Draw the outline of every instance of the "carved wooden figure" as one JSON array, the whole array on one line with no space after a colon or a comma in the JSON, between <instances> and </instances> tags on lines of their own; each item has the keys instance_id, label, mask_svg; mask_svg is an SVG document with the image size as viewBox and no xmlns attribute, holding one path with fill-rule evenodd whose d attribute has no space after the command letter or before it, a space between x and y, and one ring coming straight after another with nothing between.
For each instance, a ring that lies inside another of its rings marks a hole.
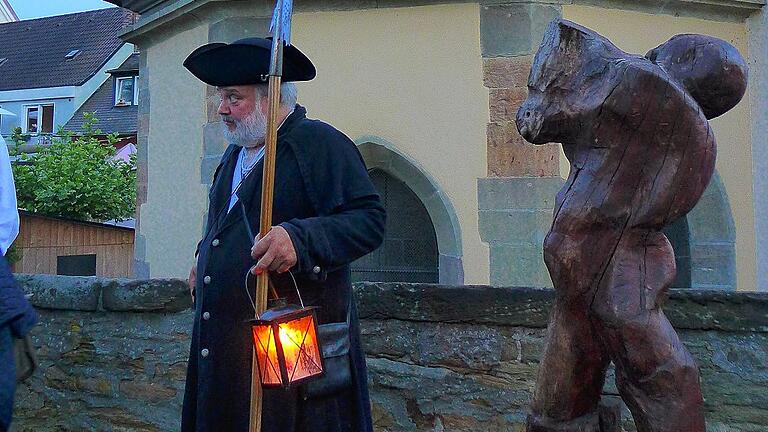
<instances>
[{"instance_id":1,"label":"carved wooden figure","mask_svg":"<svg viewBox=\"0 0 768 432\"><path fill-rule=\"evenodd\" d=\"M698 368L660 308L676 272L673 249L661 229L693 209L706 187L715 169L715 138L707 120L725 113L739 102L746 88L747 66L736 49L724 41L701 35L677 35L643 57L623 52L601 35L563 19L550 23L533 63L528 83L529 96L517 112L516 124L523 138L534 144L560 142L572 166L568 180L557 196L553 225L544 242L544 255L557 295L527 426L528 431L586 432L615 430L599 413L599 403L607 366L614 361L619 392L631 410L639 432L703 432L705 428Z\"/></svg>"}]
</instances>

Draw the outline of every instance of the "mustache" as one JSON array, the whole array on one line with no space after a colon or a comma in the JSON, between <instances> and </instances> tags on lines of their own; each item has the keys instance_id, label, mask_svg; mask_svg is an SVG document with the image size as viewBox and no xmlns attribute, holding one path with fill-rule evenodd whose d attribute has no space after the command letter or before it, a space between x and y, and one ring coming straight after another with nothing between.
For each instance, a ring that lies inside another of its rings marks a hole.
<instances>
[{"instance_id":1,"label":"mustache","mask_svg":"<svg viewBox=\"0 0 768 432\"><path fill-rule=\"evenodd\" d=\"M236 122L236 121L233 116L227 115L222 115L221 117L222 121L229 122Z\"/></svg>"}]
</instances>

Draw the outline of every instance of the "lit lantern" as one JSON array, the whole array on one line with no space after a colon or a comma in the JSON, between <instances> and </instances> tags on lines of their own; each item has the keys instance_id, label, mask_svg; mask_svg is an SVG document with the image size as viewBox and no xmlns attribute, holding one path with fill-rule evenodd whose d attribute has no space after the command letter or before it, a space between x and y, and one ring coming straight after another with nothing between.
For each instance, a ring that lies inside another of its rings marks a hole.
<instances>
[{"instance_id":1,"label":"lit lantern","mask_svg":"<svg viewBox=\"0 0 768 432\"><path fill-rule=\"evenodd\" d=\"M285 388L323 374L323 362L318 342L316 316L314 307L302 308L292 305L282 305L267 310L259 318L251 321L255 349L259 370L260 381L264 387L276 387L281 386Z\"/></svg>"}]
</instances>

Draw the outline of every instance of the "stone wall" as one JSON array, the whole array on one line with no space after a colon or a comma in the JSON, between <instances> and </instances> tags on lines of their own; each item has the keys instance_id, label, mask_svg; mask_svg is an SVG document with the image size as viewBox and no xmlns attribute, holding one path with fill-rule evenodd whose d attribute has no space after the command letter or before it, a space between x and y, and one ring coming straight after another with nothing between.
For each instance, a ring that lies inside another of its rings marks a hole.
<instances>
[{"instance_id":1,"label":"stone wall","mask_svg":"<svg viewBox=\"0 0 768 432\"><path fill-rule=\"evenodd\" d=\"M362 284L357 287L377 431L521 431L541 352L552 291L543 289L393 284ZM178 431L192 316L184 282L176 280L138 281L46 276L23 276L19 278L40 312L41 322L32 334L40 354L40 371L18 390L15 431L57 430ZM768 427L768 326L768 294L694 291L674 291L666 310L701 367L709 431L766 431ZM606 397L618 403L617 392L610 379L605 389ZM634 431L625 409L625 429Z\"/></svg>"},{"instance_id":2,"label":"stone wall","mask_svg":"<svg viewBox=\"0 0 768 432\"><path fill-rule=\"evenodd\" d=\"M521 431L543 346L548 311L555 292L550 290L521 288L497 288L481 286L443 287L420 285L369 284L358 287L376 423L381 431ZM742 431L756 432L768 430L768 312L768 296L763 294L682 290L673 292L665 310L700 366L709 432ZM606 397L618 404L618 392L610 376L604 390ZM625 430L635 430L624 408Z\"/></svg>"},{"instance_id":3,"label":"stone wall","mask_svg":"<svg viewBox=\"0 0 768 432\"><path fill-rule=\"evenodd\" d=\"M15 430L20 431L175 431L179 429L180 407L182 403L192 315L185 282L177 280L132 281L126 280L100 280L95 278L35 275L18 277L26 291L33 294L32 300L40 315L40 323L33 331L33 338L38 349L40 368L30 380L17 390L15 411Z\"/></svg>"}]
</instances>

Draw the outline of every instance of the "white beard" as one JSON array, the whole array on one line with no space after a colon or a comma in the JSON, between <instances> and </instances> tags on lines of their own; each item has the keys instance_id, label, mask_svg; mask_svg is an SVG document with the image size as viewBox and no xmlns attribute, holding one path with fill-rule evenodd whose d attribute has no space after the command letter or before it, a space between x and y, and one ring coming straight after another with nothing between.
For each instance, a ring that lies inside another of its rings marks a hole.
<instances>
[{"instance_id":1,"label":"white beard","mask_svg":"<svg viewBox=\"0 0 768 432\"><path fill-rule=\"evenodd\" d=\"M257 104L256 108L246 117L242 120L236 120L229 116L222 116L222 120L232 120L235 124L235 130L232 132L224 122L224 133L225 137L230 144L242 147L249 148L257 147L263 144L266 135L267 123L266 116L262 113Z\"/></svg>"}]
</instances>

